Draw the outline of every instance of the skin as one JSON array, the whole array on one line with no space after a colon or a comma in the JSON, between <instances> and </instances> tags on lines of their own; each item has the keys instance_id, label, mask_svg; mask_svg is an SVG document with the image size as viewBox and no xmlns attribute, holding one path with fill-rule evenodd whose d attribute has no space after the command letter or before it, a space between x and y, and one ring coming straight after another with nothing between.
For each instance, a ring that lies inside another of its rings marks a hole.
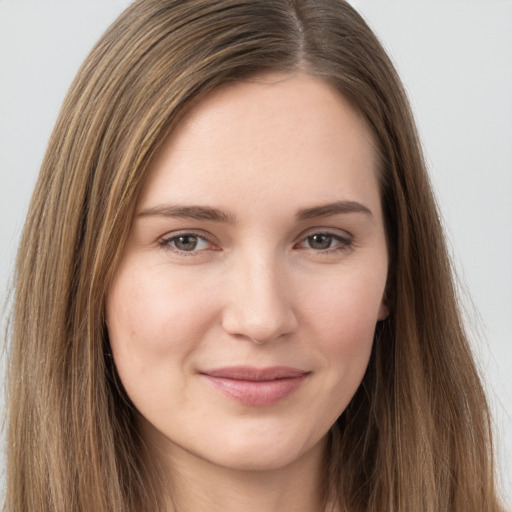
<instances>
[{"instance_id":1,"label":"skin","mask_svg":"<svg viewBox=\"0 0 512 512\"><path fill-rule=\"evenodd\" d=\"M378 183L378 164L372 136L362 119L330 85L318 78L303 74L267 76L218 89L192 109L166 142L154 162L140 199L123 257L107 298L107 323L115 363L125 389L140 414L140 427L158 461L164 466L173 494L168 510L207 511L318 511L323 497L321 493L327 432L354 395L368 364L376 323L388 315L384 298L388 258ZM247 365L258 368L283 365L307 372L297 389L276 403L253 407L215 389L202 373L216 368ZM218 218L190 218L177 207L205 206L222 212ZM315 207L342 202L345 209L310 210Z\"/></svg>"}]
</instances>

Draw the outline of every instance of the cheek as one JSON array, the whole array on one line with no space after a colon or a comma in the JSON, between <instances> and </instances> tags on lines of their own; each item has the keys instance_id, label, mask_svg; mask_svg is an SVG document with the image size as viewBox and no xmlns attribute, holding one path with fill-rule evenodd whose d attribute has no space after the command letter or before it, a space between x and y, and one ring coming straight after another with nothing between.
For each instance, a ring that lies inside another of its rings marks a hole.
<instances>
[{"instance_id":1,"label":"cheek","mask_svg":"<svg viewBox=\"0 0 512 512\"><path fill-rule=\"evenodd\" d=\"M317 371L318 378L314 395L324 397L318 403L307 405L312 422L318 427L316 431L324 433L344 411L354 396L364 376L372 350L374 335L384 284L382 279L377 280L362 278L353 273L350 278L338 277L327 284L310 288L313 292L308 294L307 306L303 303L307 317L303 321L308 328L306 343L314 346L318 364Z\"/></svg>"},{"instance_id":2,"label":"cheek","mask_svg":"<svg viewBox=\"0 0 512 512\"><path fill-rule=\"evenodd\" d=\"M349 278L341 279L322 287L313 288L316 292L309 294L308 305L308 321L314 334L318 347L322 353L326 367L330 368L331 385L335 388L341 383L345 390L352 389L354 393L363 376L369 359L373 343L375 329L378 319L385 283L381 275L373 277L367 274L358 276L354 274Z\"/></svg>"},{"instance_id":3,"label":"cheek","mask_svg":"<svg viewBox=\"0 0 512 512\"><path fill-rule=\"evenodd\" d=\"M141 414L148 418L158 417L159 411L169 407L185 407L188 397L184 389L186 383L180 378L189 366L190 356L200 342L208 313L208 308L202 306L200 311L197 306L197 292L178 276L171 280L162 268L150 271L137 265L128 265L120 269L109 291L106 311L108 332L115 365L121 381L128 395ZM169 390L174 390L172 395L180 398L169 403Z\"/></svg>"},{"instance_id":4,"label":"cheek","mask_svg":"<svg viewBox=\"0 0 512 512\"><path fill-rule=\"evenodd\" d=\"M143 386L156 378L169 379L169 367L182 367L187 364L189 354L193 351L202 338L202 333L206 327L211 310L202 301L200 309L197 303L197 293L190 285L190 281L176 277L171 280L165 274L164 269L153 271L128 266L120 269L107 297L107 324L111 348L119 375L127 390L132 387Z\"/></svg>"},{"instance_id":5,"label":"cheek","mask_svg":"<svg viewBox=\"0 0 512 512\"><path fill-rule=\"evenodd\" d=\"M169 345L182 342L187 343L187 328L200 325L205 311L197 309L197 295L189 284L176 279L171 279L162 272L139 271L135 268L127 272L120 271L108 294L107 303L107 316L109 333L112 344L121 345L140 346L141 350L145 349L154 351L156 355L169 349ZM177 332L184 336L176 336Z\"/></svg>"},{"instance_id":6,"label":"cheek","mask_svg":"<svg viewBox=\"0 0 512 512\"><path fill-rule=\"evenodd\" d=\"M373 333L380 314L385 285L385 273L376 275L365 272L354 272L346 276L332 279L320 286L310 286L306 301L309 303L304 307L311 321L327 333L331 332L335 338L357 340L357 338L366 339L369 333Z\"/></svg>"}]
</instances>

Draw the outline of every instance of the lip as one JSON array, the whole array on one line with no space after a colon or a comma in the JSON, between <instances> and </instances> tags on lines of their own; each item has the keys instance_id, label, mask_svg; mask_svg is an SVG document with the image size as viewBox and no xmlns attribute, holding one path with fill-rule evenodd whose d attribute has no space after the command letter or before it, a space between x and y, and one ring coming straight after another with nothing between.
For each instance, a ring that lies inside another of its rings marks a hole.
<instances>
[{"instance_id":1,"label":"lip","mask_svg":"<svg viewBox=\"0 0 512 512\"><path fill-rule=\"evenodd\" d=\"M278 366L262 368L243 366L237 366L208 370L200 373L215 389L245 405L257 407L272 405L282 400L296 391L308 376L309 372L295 368L284 366Z\"/></svg>"}]
</instances>

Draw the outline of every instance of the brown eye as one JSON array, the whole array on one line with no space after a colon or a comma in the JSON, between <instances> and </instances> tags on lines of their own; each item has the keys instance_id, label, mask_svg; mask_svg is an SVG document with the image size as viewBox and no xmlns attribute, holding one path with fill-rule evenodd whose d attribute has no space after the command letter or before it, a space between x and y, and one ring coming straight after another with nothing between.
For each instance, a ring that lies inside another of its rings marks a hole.
<instances>
[{"instance_id":1,"label":"brown eye","mask_svg":"<svg viewBox=\"0 0 512 512\"><path fill-rule=\"evenodd\" d=\"M195 250L198 244L198 237L194 235L181 235L173 239L174 246L179 250L184 251L191 251Z\"/></svg>"},{"instance_id":2,"label":"brown eye","mask_svg":"<svg viewBox=\"0 0 512 512\"><path fill-rule=\"evenodd\" d=\"M177 252L187 253L191 253L204 250L210 248L210 243L202 236L192 233L185 233L177 235L162 240L161 245Z\"/></svg>"},{"instance_id":3,"label":"brown eye","mask_svg":"<svg viewBox=\"0 0 512 512\"><path fill-rule=\"evenodd\" d=\"M328 231L324 232L319 231L311 234L302 239L297 245L298 248L307 249L327 254L331 254L349 250L352 246L352 239L348 233L346 237L335 234Z\"/></svg>"},{"instance_id":4,"label":"brown eye","mask_svg":"<svg viewBox=\"0 0 512 512\"><path fill-rule=\"evenodd\" d=\"M312 249L319 250L324 250L330 248L332 245L333 239L333 235L319 233L308 237L306 239L309 245Z\"/></svg>"}]
</instances>

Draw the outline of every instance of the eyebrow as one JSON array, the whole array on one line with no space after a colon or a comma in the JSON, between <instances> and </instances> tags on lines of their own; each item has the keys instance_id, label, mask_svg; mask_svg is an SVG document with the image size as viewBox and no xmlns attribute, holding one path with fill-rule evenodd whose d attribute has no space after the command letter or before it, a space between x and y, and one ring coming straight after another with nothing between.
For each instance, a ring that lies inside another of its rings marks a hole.
<instances>
[{"instance_id":1,"label":"eyebrow","mask_svg":"<svg viewBox=\"0 0 512 512\"><path fill-rule=\"evenodd\" d=\"M319 217L322 217L340 214L355 213L362 213L367 215L373 217L371 210L367 207L360 203L355 201L339 201L337 202L330 203L323 205L315 206L299 210L296 216L297 220L301 221Z\"/></svg>"},{"instance_id":2,"label":"eyebrow","mask_svg":"<svg viewBox=\"0 0 512 512\"><path fill-rule=\"evenodd\" d=\"M159 205L145 209L137 215L140 217L157 216L201 220L223 223L234 224L236 220L235 214L214 208L202 206L164 205ZM296 220L301 221L340 214L357 213L362 213L371 217L373 216L371 210L359 202L353 201L339 201L331 203L300 209L296 215Z\"/></svg>"},{"instance_id":3,"label":"eyebrow","mask_svg":"<svg viewBox=\"0 0 512 512\"><path fill-rule=\"evenodd\" d=\"M235 219L234 215L215 208L199 206L164 205L163 205L160 205L146 209L139 213L138 217L151 216L157 216L181 218L197 220L203 220L224 223L234 223Z\"/></svg>"}]
</instances>

